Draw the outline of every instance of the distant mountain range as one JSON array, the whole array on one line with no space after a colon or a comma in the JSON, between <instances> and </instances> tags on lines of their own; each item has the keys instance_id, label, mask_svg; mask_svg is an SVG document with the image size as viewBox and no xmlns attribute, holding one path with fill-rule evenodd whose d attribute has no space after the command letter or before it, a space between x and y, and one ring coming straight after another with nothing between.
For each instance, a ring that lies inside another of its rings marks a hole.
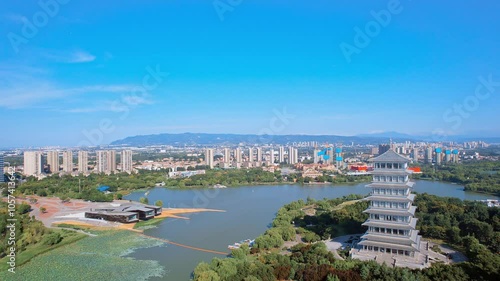
<instances>
[{"instance_id":1,"label":"distant mountain range","mask_svg":"<svg viewBox=\"0 0 500 281\"><path fill-rule=\"evenodd\" d=\"M156 145L172 145L176 146L187 145L217 145L242 144L284 144L296 142L315 141L322 143L335 143L350 144L354 142L356 144L371 144L388 143L390 138L393 142L416 141L455 141L460 142L467 141L480 140L492 143L500 143L500 137L493 137L483 138L464 136L452 136L445 139L437 138L434 136L415 136L394 132L383 132L385 133L365 134L354 136L320 135L281 135L229 134L188 133L171 134L167 133L162 134L144 135L133 136L111 142L111 145L143 146Z\"/></svg>"}]
</instances>

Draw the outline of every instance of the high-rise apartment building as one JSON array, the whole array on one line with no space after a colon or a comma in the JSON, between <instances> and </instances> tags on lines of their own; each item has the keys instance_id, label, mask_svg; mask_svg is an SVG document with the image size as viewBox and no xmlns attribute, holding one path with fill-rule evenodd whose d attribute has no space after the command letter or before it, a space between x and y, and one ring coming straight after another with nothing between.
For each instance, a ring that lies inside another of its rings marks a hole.
<instances>
[{"instance_id":1,"label":"high-rise apartment building","mask_svg":"<svg viewBox=\"0 0 500 281\"><path fill-rule=\"evenodd\" d=\"M435 151L435 161L436 165L441 165L442 155L442 149L440 148L436 148Z\"/></svg>"},{"instance_id":2,"label":"high-rise apartment building","mask_svg":"<svg viewBox=\"0 0 500 281\"><path fill-rule=\"evenodd\" d=\"M419 149L416 147L414 147L413 150L412 157L413 155L413 160L415 163L418 162L419 153Z\"/></svg>"},{"instance_id":3,"label":"high-rise apartment building","mask_svg":"<svg viewBox=\"0 0 500 281\"><path fill-rule=\"evenodd\" d=\"M454 163L458 163L459 159L459 151L457 149L453 149L455 150L452 150L452 158Z\"/></svg>"},{"instance_id":4,"label":"high-rise apartment building","mask_svg":"<svg viewBox=\"0 0 500 281\"><path fill-rule=\"evenodd\" d=\"M133 167L132 150L123 150L121 153L121 158L120 156L121 164L121 168L122 172L132 173Z\"/></svg>"},{"instance_id":5,"label":"high-rise apartment building","mask_svg":"<svg viewBox=\"0 0 500 281\"><path fill-rule=\"evenodd\" d=\"M280 146L279 149L279 163L284 163L285 161L285 148L282 146Z\"/></svg>"},{"instance_id":6,"label":"high-rise apartment building","mask_svg":"<svg viewBox=\"0 0 500 281\"><path fill-rule=\"evenodd\" d=\"M214 165L214 150L210 148L209 148L205 150L205 159L206 165L213 169Z\"/></svg>"},{"instance_id":7,"label":"high-rise apartment building","mask_svg":"<svg viewBox=\"0 0 500 281\"><path fill-rule=\"evenodd\" d=\"M224 163L230 164L231 154L230 148L224 148L223 154L224 152L223 156L224 160L223 158Z\"/></svg>"},{"instance_id":8,"label":"high-rise apartment building","mask_svg":"<svg viewBox=\"0 0 500 281\"><path fill-rule=\"evenodd\" d=\"M259 147L255 150L257 150L256 160L257 162L261 162L262 160L262 149L263 148Z\"/></svg>"},{"instance_id":9,"label":"high-rise apartment building","mask_svg":"<svg viewBox=\"0 0 500 281\"><path fill-rule=\"evenodd\" d=\"M379 155L380 155L388 151L388 150L392 149L392 145L390 144L380 144L378 148L378 151Z\"/></svg>"},{"instance_id":10,"label":"high-rise apartment building","mask_svg":"<svg viewBox=\"0 0 500 281\"><path fill-rule=\"evenodd\" d=\"M254 155L254 151L252 147L251 147L249 148L248 149L248 162L253 163Z\"/></svg>"},{"instance_id":11,"label":"high-rise apartment building","mask_svg":"<svg viewBox=\"0 0 500 281\"><path fill-rule=\"evenodd\" d=\"M114 150L109 150L108 153L108 165L110 168L110 172L116 172L117 168L116 161L116 151Z\"/></svg>"},{"instance_id":12,"label":"high-rise apartment building","mask_svg":"<svg viewBox=\"0 0 500 281\"><path fill-rule=\"evenodd\" d=\"M320 155L320 151L322 150L320 150L316 148L315 148L313 152L313 161L315 164L319 163L321 159Z\"/></svg>"},{"instance_id":13,"label":"high-rise apartment building","mask_svg":"<svg viewBox=\"0 0 500 281\"><path fill-rule=\"evenodd\" d=\"M293 165L298 163L298 149L297 149L293 147L289 147L288 154L288 164L289 164Z\"/></svg>"},{"instance_id":14,"label":"high-rise apartment building","mask_svg":"<svg viewBox=\"0 0 500 281\"><path fill-rule=\"evenodd\" d=\"M240 149L239 147L234 150L234 158L236 163L241 163L242 161L242 154L241 147Z\"/></svg>"},{"instance_id":15,"label":"high-rise apartment building","mask_svg":"<svg viewBox=\"0 0 500 281\"><path fill-rule=\"evenodd\" d=\"M432 163L433 155L433 148L429 146L425 150L425 163L429 164Z\"/></svg>"},{"instance_id":16,"label":"high-rise apartment building","mask_svg":"<svg viewBox=\"0 0 500 281\"><path fill-rule=\"evenodd\" d=\"M24 153L24 174L27 176L34 176L42 174L42 155L40 152L32 151L27 151L25 152Z\"/></svg>"},{"instance_id":17,"label":"high-rise apartment building","mask_svg":"<svg viewBox=\"0 0 500 281\"><path fill-rule=\"evenodd\" d=\"M108 163L107 158L108 156L107 151L96 151L96 165L95 167L97 172L100 173L106 173L108 170Z\"/></svg>"},{"instance_id":18,"label":"high-rise apartment building","mask_svg":"<svg viewBox=\"0 0 500 281\"><path fill-rule=\"evenodd\" d=\"M334 149L332 146L328 148L327 151L328 158L326 162L328 163L326 164L333 164L334 162Z\"/></svg>"},{"instance_id":19,"label":"high-rise apartment building","mask_svg":"<svg viewBox=\"0 0 500 281\"><path fill-rule=\"evenodd\" d=\"M4 181L4 158L3 154L0 154L0 183L3 183Z\"/></svg>"},{"instance_id":20,"label":"high-rise apartment building","mask_svg":"<svg viewBox=\"0 0 500 281\"><path fill-rule=\"evenodd\" d=\"M67 173L72 173L73 171L73 152L71 151L64 151L62 157L63 155L63 171Z\"/></svg>"},{"instance_id":21,"label":"high-rise apartment building","mask_svg":"<svg viewBox=\"0 0 500 281\"><path fill-rule=\"evenodd\" d=\"M341 147L337 147L336 149L335 147L335 161L337 169L342 169L344 168L343 155L342 149Z\"/></svg>"},{"instance_id":22,"label":"high-rise apartment building","mask_svg":"<svg viewBox=\"0 0 500 281\"><path fill-rule=\"evenodd\" d=\"M59 157L59 152L57 151L47 151L47 164L51 173L58 173L59 171L60 164Z\"/></svg>"},{"instance_id":23,"label":"high-rise apartment building","mask_svg":"<svg viewBox=\"0 0 500 281\"><path fill-rule=\"evenodd\" d=\"M98 173L111 173L116 172L116 151L112 150L101 150L96 152L96 169Z\"/></svg>"},{"instance_id":24,"label":"high-rise apartment building","mask_svg":"<svg viewBox=\"0 0 500 281\"><path fill-rule=\"evenodd\" d=\"M88 152L86 151L79 151L78 154L78 172L83 173L85 173L84 174L88 172Z\"/></svg>"}]
</instances>

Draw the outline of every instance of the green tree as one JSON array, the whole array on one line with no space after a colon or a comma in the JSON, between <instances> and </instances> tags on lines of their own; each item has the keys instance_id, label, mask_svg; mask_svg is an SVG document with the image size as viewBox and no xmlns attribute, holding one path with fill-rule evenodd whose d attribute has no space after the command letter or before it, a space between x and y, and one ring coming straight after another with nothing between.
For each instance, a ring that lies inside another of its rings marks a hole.
<instances>
[{"instance_id":1,"label":"green tree","mask_svg":"<svg viewBox=\"0 0 500 281\"><path fill-rule=\"evenodd\" d=\"M141 197L139 200L140 203L145 204L149 204L149 202L148 198L144 197Z\"/></svg>"},{"instance_id":2,"label":"green tree","mask_svg":"<svg viewBox=\"0 0 500 281\"><path fill-rule=\"evenodd\" d=\"M46 245L54 245L59 243L62 239L61 235L57 232L53 232L43 238L43 243Z\"/></svg>"},{"instance_id":3,"label":"green tree","mask_svg":"<svg viewBox=\"0 0 500 281\"><path fill-rule=\"evenodd\" d=\"M161 200L157 200L154 204L156 205L154 206L162 207L163 205L163 201Z\"/></svg>"},{"instance_id":4,"label":"green tree","mask_svg":"<svg viewBox=\"0 0 500 281\"><path fill-rule=\"evenodd\" d=\"M31 206L27 204L23 203L21 204L17 207L17 211L19 214L23 214L27 213L31 210Z\"/></svg>"}]
</instances>

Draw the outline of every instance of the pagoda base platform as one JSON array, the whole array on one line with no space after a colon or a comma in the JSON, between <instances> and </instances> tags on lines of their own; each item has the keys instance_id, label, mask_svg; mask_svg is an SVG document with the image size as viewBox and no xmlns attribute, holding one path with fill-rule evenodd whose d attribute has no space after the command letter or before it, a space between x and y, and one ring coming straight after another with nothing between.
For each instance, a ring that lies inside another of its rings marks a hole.
<instances>
[{"instance_id":1,"label":"pagoda base platform","mask_svg":"<svg viewBox=\"0 0 500 281\"><path fill-rule=\"evenodd\" d=\"M373 260L380 264L384 263L388 266L395 267L405 267L413 269L421 269L425 268L430 267L432 262L438 261L443 262L447 264L451 261L445 256L434 252L428 249L428 242L422 241L420 244L420 251L416 251L413 257L401 255L394 255L396 254L378 252L365 250L357 248L353 248L350 253L352 258L367 261Z\"/></svg>"}]
</instances>

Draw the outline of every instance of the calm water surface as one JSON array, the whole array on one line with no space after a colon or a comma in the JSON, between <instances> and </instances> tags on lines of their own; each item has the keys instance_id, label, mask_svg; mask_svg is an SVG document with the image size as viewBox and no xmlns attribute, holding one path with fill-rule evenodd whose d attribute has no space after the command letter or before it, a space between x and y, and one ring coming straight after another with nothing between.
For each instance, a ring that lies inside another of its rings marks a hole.
<instances>
[{"instance_id":1,"label":"calm water surface","mask_svg":"<svg viewBox=\"0 0 500 281\"><path fill-rule=\"evenodd\" d=\"M351 194L367 195L368 191L365 183L354 185L285 185L255 186L221 189L208 189L182 190L162 188L153 188L147 197L151 203L161 199L164 203L164 208L172 207L193 208L205 208L225 210L227 212L208 212L184 215L190 218L189 220L173 219L166 219L156 228L146 230L145 234L170 240L182 244L224 252L228 252L227 245L249 238L253 239L264 232L272 221L278 209L285 204L300 199L306 200L308 196L315 199L336 198ZM137 250L131 257L143 260L157 260L163 265L168 273L162 278L154 278L150 280L169 280L176 281L189 280L191 272L199 262L204 261L208 262L214 257L222 258L225 256L191 250L173 245ZM463 191L463 186L446 183L427 181L417 181L413 191L420 193L428 193L440 196L456 197L465 200L500 199L494 196ZM137 192L127 195L125 199L136 200L144 196L144 192Z\"/></svg>"}]
</instances>

